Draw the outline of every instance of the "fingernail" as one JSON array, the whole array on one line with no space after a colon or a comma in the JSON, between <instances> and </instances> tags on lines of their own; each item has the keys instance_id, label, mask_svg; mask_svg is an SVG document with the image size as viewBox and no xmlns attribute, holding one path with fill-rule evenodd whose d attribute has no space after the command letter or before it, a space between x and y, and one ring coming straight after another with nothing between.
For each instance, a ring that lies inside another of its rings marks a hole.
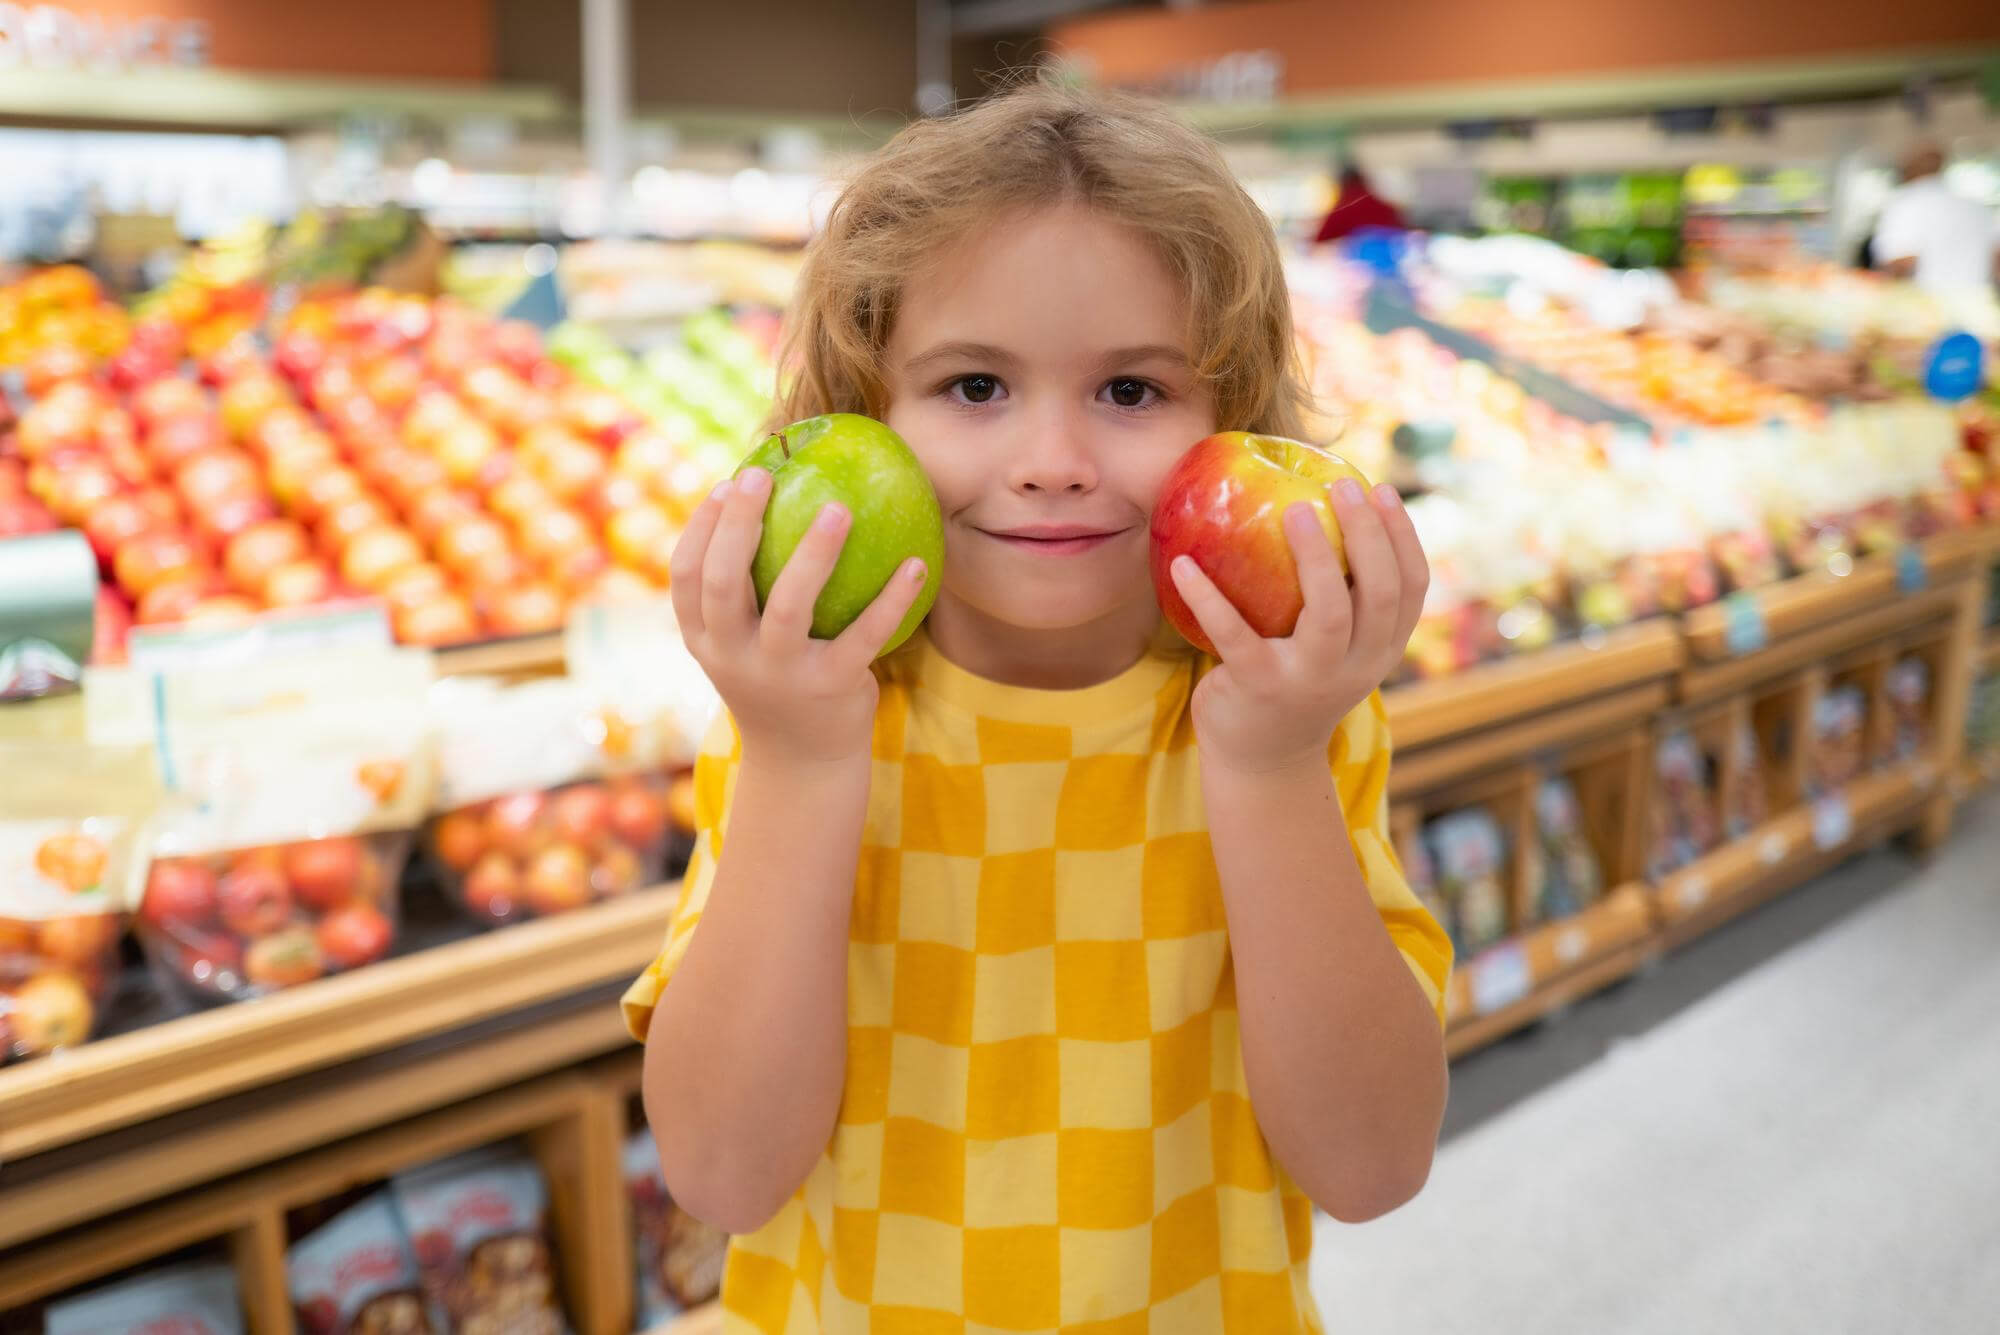
<instances>
[{"instance_id":1,"label":"fingernail","mask_svg":"<svg viewBox=\"0 0 2000 1335\"><path fill-rule=\"evenodd\" d=\"M1350 504L1361 504L1364 499L1364 493L1360 485L1353 478L1344 478L1336 484L1336 488L1342 500Z\"/></svg>"},{"instance_id":2,"label":"fingernail","mask_svg":"<svg viewBox=\"0 0 2000 1335\"><path fill-rule=\"evenodd\" d=\"M1197 567L1192 557L1185 555L1175 557L1172 563L1172 572L1177 575L1185 575L1193 573Z\"/></svg>"},{"instance_id":3,"label":"fingernail","mask_svg":"<svg viewBox=\"0 0 2000 1335\"><path fill-rule=\"evenodd\" d=\"M1389 484L1385 483L1376 486L1373 490L1374 498L1383 509L1391 511L1401 507L1402 503L1400 496L1394 487Z\"/></svg>"},{"instance_id":4,"label":"fingernail","mask_svg":"<svg viewBox=\"0 0 2000 1335\"><path fill-rule=\"evenodd\" d=\"M913 581L922 581L926 574L926 564L921 558L913 558L904 567L905 577Z\"/></svg>"},{"instance_id":5,"label":"fingernail","mask_svg":"<svg viewBox=\"0 0 2000 1335\"><path fill-rule=\"evenodd\" d=\"M759 493L767 487L770 481L769 474L760 469L750 468L743 471L737 478L741 488L745 493L754 495Z\"/></svg>"},{"instance_id":6,"label":"fingernail","mask_svg":"<svg viewBox=\"0 0 2000 1335\"><path fill-rule=\"evenodd\" d=\"M821 509L814 522L814 528L823 533L830 533L839 529L846 521L846 514L843 508L837 504L829 503Z\"/></svg>"},{"instance_id":7,"label":"fingernail","mask_svg":"<svg viewBox=\"0 0 2000 1335\"><path fill-rule=\"evenodd\" d=\"M718 501L726 498L732 489L732 480L724 479L712 489L710 498Z\"/></svg>"}]
</instances>

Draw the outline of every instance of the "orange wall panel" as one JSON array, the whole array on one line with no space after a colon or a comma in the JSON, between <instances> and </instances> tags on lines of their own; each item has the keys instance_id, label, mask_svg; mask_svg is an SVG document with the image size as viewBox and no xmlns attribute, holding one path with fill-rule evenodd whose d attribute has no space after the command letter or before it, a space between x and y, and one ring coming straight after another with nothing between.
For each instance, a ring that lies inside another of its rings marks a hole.
<instances>
[{"instance_id":1,"label":"orange wall panel","mask_svg":"<svg viewBox=\"0 0 2000 1335\"><path fill-rule=\"evenodd\" d=\"M1128 12L1057 25L1050 34L1056 46L1090 57L1100 77L1111 82L1143 82L1235 52L1269 49L1283 53L1286 93L1328 93L1419 84L1587 75L1616 71L1832 57L1931 46L2000 43L2000 0L1715 0L1348 0L1254 0L1178 11Z\"/></svg>"},{"instance_id":2,"label":"orange wall panel","mask_svg":"<svg viewBox=\"0 0 2000 1335\"><path fill-rule=\"evenodd\" d=\"M83 19L98 18L115 23L141 19L202 20L210 27L210 66L221 69L398 79L491 80L496 63L492 0L78 0L57 6Z\"/></svg>"}]
</instances>

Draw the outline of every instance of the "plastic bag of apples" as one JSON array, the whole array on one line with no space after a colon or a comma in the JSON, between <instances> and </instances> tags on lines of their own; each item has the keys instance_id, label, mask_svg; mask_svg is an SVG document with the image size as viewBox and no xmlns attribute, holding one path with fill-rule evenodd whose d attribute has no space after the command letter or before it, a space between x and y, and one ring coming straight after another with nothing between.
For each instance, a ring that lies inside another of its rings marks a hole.
<instances>
[{"instance_id":1,"label":"plastic bag of apples","mask_svg":"<svg viewBox=\"0 0 2000 1335\"><path fill-rule=\"evenodd\" d=\"M391 952L398 930L399 882L412 831L428 805L432 777L422 701L431 678L430 659L420 651L390 650L312 660L265 660L216 671L162 672L155 728L170 795L146 837L147 866L138 908L137 935L163 985L195 1000L238 1000L363 966Z\"/></svg>"},{"instance_id":2,"label":"plastic bag of apples","mask_svg":"<svg viewBox=\"0 0 2000 1335\"><path fill-rule=\"evenodd\" d=\"M486 678L449 678L432 690L432 721L437 736L438 810L424 834L423 847L446 893L479 922L497 924L566 912L619 896L662 878L674 833L675 759L585 682L573 677L551 677L508 684Z\"/></svg>"},{"instance_id":3,"label":"plastic bag of apples","mask_svg":"<svg viewBox=\"0 0 2000 1335\"><path fill-rule=\"evenodd\" d=\"M80 741L0 741L0 774L31 777L31 781L9 785L0 803L0 1065L79 1044L92 1036L116 988L120 946L129 902L136 831L159 795L143 751L89 747Z\"/></svg>"}]
</instances>

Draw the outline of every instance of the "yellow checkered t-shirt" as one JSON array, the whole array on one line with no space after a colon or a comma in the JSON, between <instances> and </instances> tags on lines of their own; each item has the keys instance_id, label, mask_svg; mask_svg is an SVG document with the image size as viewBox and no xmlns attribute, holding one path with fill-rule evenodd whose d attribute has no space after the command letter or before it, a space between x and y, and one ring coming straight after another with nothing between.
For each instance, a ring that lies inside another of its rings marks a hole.
<instances>
[{"instance_id":1,"label":"yellow checkered t-shirt","mask_svg":"<svg viewBox=\"0 0 2000 1335\"><path fill-rule=\"evenodd\" d=\"M1322 1329L1306 1280L1313 1208L1266 1148L1248 1100L1223 902L1206 826L1189 700L1208 659L1155 652L1107 683L1069 692L1000 686L953 666L922 636L881 664L869 805L849 927L847 1072L836 1132L802 1187L764 1228L733 1240L722 1287L727 1332L919 1335L1062 1331L1066 1335L1273 1335ZM1451 968L1449 941L1410 892L1390 847L1385 812L1389 743L1379 695L1341 723L1329 755L1357 857L1384 925L1435 1006ZM624 998L637 1037L698 927L725 835L736 757L735 734L725 719L712 734L696 767L698 837L665 949Z\"/></svg>"}]
</instances>

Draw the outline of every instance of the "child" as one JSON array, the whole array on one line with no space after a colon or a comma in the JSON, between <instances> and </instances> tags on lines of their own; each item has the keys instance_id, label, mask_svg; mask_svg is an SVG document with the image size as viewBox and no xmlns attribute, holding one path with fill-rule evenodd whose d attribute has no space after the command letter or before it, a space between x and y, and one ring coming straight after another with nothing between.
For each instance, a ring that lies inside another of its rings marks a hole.
<instances>
[{"instance_id":1,"label":"child","mask_svg":"<svg viewBox=\"0 0 2000 1335\"><path fill-rule=\"evenodd\" d=\"M627 1019L647 1044L644 1094L670 1189L688 1210L734 1233L721 1299L729 1332L1303 1332L1322 1328L1306 1282L1313 1202L1348 1222L1393 1210L1425 1182L1446 1095L1439 1013L1450 945L1405 885L1386 831L1387 734L1377 686L1397 662L1421 607L1428 568L1394 492L1336 489L1353 588L1304 505L1286 518L1308 597L1294 636L1261 640L1190 561L1173 574L1221 654L1218 665L1165 632L1148 572L1148 518L1164 475L1190 444L1222 427L1293 433L1302 401L1275 236L1210 143L1149 104L1031 83L958 116L912 125L854 177L807 260L794 318L800 365L783 417L847 410L882 417L911 444L935 485L947 529L942 591L920 634L870 666L921 588L922 569L906 567L838 640L808 639L809 608L844 539L848 516L829 506L759 611L747 573L770 480L749 471L700 506L675 552L671 584L684 636L729 708L696 767L698 841L664 952L626 996Z\"/></svg>"}]
</instances>

